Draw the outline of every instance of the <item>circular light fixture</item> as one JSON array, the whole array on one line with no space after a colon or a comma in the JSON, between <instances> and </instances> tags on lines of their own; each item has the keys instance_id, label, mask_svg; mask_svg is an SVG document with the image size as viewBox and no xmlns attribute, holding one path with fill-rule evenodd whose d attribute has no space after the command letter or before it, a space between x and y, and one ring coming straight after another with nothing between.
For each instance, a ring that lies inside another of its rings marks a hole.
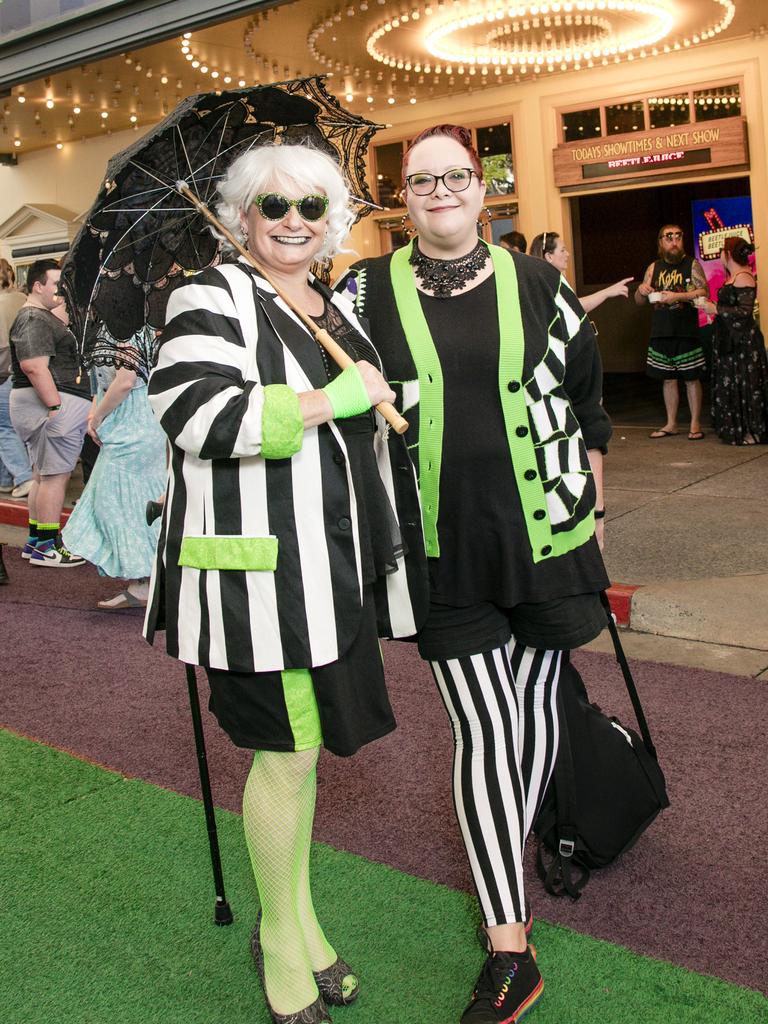
<instances>
[{"instance_id":1,"label":"circular light fixture","mask_svg":"<svg viewBox=\"0 0 768 1024\"><path fill-rule=\"evenodd\" d=\"M53 109L55 105L54 100L50 98L48 98L45 103L46 108L51 109Z\"/></svg>"},{"instance_id":2,"label":"circular light fixture","mask_svg":"<svg viewBox=\"0 0 768 1024\"><path fill-rule=\"evenodd\" d=\"M73 112L76 116L77 115L81 113L81 108L78 104L73 107Z\"/></svg>"},{"instance_id":3,"label":"circular light fixture","mask_svg":"<svg viewBox=\"0 0 768 1024\"><path fill-rule=\"evenodd\" d=\"M14 147L19 148L22 144L20 139L16 138L15 140L14 138Z\"/></svg>"},{"instance_id":4,"label":"circular light fixture","mask_svg":"<svg viewBox=\"0 0 768 1024\"><path fill-rule=\"evenodd\" d=\"M22 93L20 93L17 97L17 99L18 103L23 104L26 102L26 96Z\"/></svg>"},{"instance_id":5,"label":"circular light fixture","mask_svg":"<svg viewBox=\"0 0 768 1024\"><path fill-rule=\"evenodd\" d=\"M58 150L62 150L63 148L63 143L59 142L57 142L56 145L56 149Z\"/></svg>"},{"instance_id":6,"label":"circular light fixture","mask_svg":"<svg viewBox=\"0 0 768 1024\"><path fill-rule=\"evenodd\" d=\"M109 115L108 111L101 111L100 117L104 120L108 119Z\"/></svg>"},{"instance_id":7,"label":"circular light fixture","mask_svg":"<svg viewBox=\"0 0 768 1024\"><path fill-rule=\"evenodd\" d=\"M536 73L576 70L657 54L662 46L668 52L712 39L730 25L736 12L734 0L702 0L696 7L697 29L676 41L673 36L680 12L671 0L550 0L512 4L507 0L412 0L409 10L380 11L379 20L372 22L373 12L365 17L366 50L373 59L391 69L393 81L412 72L436 76L453 76L455 64L461 76L480 74L485 85L503 74L521 76L532 70ZM309 29L307 44L311 58L330 71L339 71L335 27L340 18L338 11L319 18ZM348 10L364 13L371 5L368 0L351 0ZM252 47L257 25L253 25L245 41ZM379 5L386 8L387 0L378 0Z\"/></svg>"}]
</instances>

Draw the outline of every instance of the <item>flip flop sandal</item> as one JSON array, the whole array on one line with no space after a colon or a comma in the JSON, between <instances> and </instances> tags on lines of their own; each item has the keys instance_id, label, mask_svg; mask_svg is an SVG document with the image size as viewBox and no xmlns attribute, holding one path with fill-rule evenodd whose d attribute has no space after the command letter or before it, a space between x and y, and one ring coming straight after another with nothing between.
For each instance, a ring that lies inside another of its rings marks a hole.
<instances>
[{"instance_id":1,"label":"flip flop sandal","mask_svg":"<svg viewBox=\"0 0 768 1024\"><path fill-rule=\"evenodd\" d=\"M146 608L148 601L139 599L126 590L118 595L118 600L113 599L104 600L97 602L97 608L101 610L110 611L117 611L135 608Z\"/></svg>"},{"instance_id":2,"label":"flip flop sandal","mask_svg":"<svg viewBox=\"0 0 768 1024\"><path fill-rule=\"evenodd\" d=\"M705 435L701 430L697 432L693 432L688 434L688 441L696 441L704 439Z\"/></svg>"},{"instance_id":3,"label":"flip flop sandal","mask_svg":"<svg viewBox=\"0 0 768 1024\"><path fill-rule=\"evenodd\" d=\"M651 433L649 436L650 439L660 439L668 437L677 436L678 432L676 431L672 432L660 429Z\"/></svg>"}]
</instances>

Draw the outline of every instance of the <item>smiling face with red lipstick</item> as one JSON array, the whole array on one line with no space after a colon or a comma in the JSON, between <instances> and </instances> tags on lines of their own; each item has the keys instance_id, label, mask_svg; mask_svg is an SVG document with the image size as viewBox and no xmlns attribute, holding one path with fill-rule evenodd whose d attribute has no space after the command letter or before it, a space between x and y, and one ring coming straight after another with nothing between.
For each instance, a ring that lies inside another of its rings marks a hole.
<instances>
[{"instance_id":1,"label":"smiling face with red lipstick","mask_svg":"<svg viewBox=\"0 0 768 1024\"><path fill-rule=\"evenodd\" d=\"M404 169L404 196L409 215L418 233L420 249L425 255L442 259L454 259L471 251L477 244L477 221L483 205L486 189L477 155L455 137L443 134L430 136L416 142L406 154Z\"/></svg>"}]
</instances>

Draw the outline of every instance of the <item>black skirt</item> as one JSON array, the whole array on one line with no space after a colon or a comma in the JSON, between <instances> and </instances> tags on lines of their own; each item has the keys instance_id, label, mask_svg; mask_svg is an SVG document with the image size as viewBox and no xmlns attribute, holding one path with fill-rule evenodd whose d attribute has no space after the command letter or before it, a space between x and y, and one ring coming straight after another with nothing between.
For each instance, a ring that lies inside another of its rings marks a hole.
<instances>
[{"instance_id":1,"label":"black skirt","mask_svg":"<svg viewBox=\"0 0 768 1024\"><path fill-rule=\"evenodd\" d=\"M211 691L209 708L235 745L257 750L294 751L322 745L338 756L350 756L364 745L392 731L396 725L385 684L372 588L366 586L358 636L342 658L326 666L309 670L310 681L304 682L299 673L268 672L262 673L244 673L206 668Z\"/></svg>"}]
</instances>

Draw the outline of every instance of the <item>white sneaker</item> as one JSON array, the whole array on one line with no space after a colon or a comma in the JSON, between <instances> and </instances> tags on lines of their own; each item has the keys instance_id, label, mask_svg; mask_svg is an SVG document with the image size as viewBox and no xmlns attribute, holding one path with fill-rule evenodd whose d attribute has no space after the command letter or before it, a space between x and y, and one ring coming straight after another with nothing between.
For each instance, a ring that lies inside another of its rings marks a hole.
<instances>
[{"instance_id":1,"label":"white sneaker","mask_svg":"<svg viewBox=\"0 0 768 1024\"><path fill-rule=\"evenodd\" d=\"M30 479L20 484L11 490L11 498L18 499L27 497L31 490L35 480L31 478Z\"/></svg>"},{"instance_id":2,"label":"white sneaker","mask_svg":"<svg viewBox=\"0 0 768 1024\"><path fill-rule=\"evenodd\" d=\"M36 566L56 568L61 568L79 566L85 564L85 559L69 552L63 545L59 539L56 543L42 550L38 546L31 555L28 563L32 566Z\"/></svg>"}]
</instances>

